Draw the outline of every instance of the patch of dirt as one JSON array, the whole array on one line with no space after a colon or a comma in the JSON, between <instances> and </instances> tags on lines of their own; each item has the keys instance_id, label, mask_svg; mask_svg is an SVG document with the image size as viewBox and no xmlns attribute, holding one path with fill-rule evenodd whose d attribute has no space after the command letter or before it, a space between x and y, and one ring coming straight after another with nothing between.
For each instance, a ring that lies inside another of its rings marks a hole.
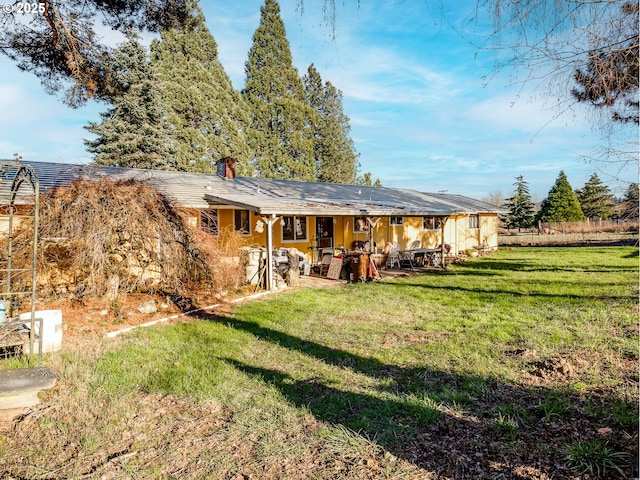
<instances>
[{"instance_id":1,"label":"patch of dirt","mask_svg":"<svg viewBox=\"0 0 640 480\"><path fill-rule=\"evenodd\" d=\"M568 380L576 378L576 369L571 361L564 358L553 358L539 362L533 362L531 366L531 374L537 376L544 378L550 378L559 377Z\"/></svg>"},{"instance_id":2,"label":"patch of dirt","mask_svg":"<svg viewBox=\"0 0 640 480\"><path fill-rule=\"evenodd\" d=\"M592 386L587 389L592 392L597 391L601 393L618 388L627 388L633 390L637 384L637 374L633 374L637 369L637 358L634 354L612 353L603 357L599 353L588 350L582 350L565 355L559 354L546 358L541 358L537 351L524 348L505 351L505 356L522 359L523 369L522 382L527 385L538 386L577 384L582 382ZM598 372L601 377L600 381L594 383L594 372ZM617 379L612 384L611 379Z\"/></svg>"},{"instance_id":3,"label":"patch of dirt","mask_svg":"<svg viewBox=\"0 0 640 480\"><path fill-rule=\"evenodd\" d=\"M179 298L156 294L121 294L116 302L90 297L84 298L81 304L69 299L63 299L38 303L36 310L45 310L54 309L62 311L63 327L63 349L66 342L93 336L102 336L115 331L155 321L162 320L171 323L190 321L189 317L182 314L188 311L218 305L217 310L227 310L233 300L256 293L253 288L246 287L231 293L218 294L205 291L196 292L191 298ZM314 276L302 276L299 286L279 291L283 293L305 288L321 288L345 286L345 282ZM152 301L156 303L157 312L152 313L143 313L138 310L140 306Z\"/></svg>"},{"instance_id":4,"label":"patch of dirt","mask_svg":"<svg viewBox=\"0 0 640 480\"><path fill-rule=\"evenodd\" d=\"M94 298L85 298L82 304L65 299L41 303L36 306L36 310L45 310L54 309L62 311L63 329L63 350L67 342L72 342L92 336L104 336L109 333L154 321L164 320L168 323L176 323L187 319L182 312L217 304L224 304L228 302L224 297L201 295L197 300L191 299L182 302L178 299L172 299L166 296L153 294L129 294L120 296L116 303ZM142 306L150 304L154 303L156 311L152 313L144 313L139 310Z\"/></svg>"}]
</instances>

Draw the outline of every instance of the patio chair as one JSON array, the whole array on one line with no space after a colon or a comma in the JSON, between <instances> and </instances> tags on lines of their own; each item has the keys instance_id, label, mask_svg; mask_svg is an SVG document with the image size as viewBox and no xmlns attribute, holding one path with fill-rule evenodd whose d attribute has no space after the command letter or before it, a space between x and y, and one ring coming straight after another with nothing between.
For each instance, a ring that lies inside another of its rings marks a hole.
<instances>
[{"instance_id":1,"label":"patio chair","mask_svg":"<svg viewBox=\"0 0 640 480\"><path fill-rule=\"evenodd\" d=\"M387 262L386 264L387 268L393 268L396 263L400 268L400 262L399 247L397 242L388 242L385 246L385 250L389 248L387 256Z\"/></svg>"},{"instance_id":2,"label":"patio chair","mask_svg":"<svg viewBox=\"0 0 640 480\"><path fill-rule=\"evenodd\" d=\"M404 266L408 267L412 270L415 265L416 261L416 254L411 250L418 250L422 246L422 242L419 240L415 240L410 243L406 250L402 250L400 253L400 257L399 262L401 268ZM418 258L419 263L423 258Z\"/></svg>"}]
</instances>

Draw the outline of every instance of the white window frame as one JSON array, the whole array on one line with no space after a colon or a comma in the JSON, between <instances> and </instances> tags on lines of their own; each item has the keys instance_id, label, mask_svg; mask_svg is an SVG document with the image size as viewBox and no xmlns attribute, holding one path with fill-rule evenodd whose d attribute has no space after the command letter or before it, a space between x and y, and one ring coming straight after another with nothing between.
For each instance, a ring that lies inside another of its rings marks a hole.
<instances>
[{"instance_id":1,"label":"white window frame","mask_svg":"<svg viewBox=\"0 0 640 480\"><path fill-rule=\"evenodd\" d=\"M200 230L214 236L219 236L220 232L219 209L203 209L199 211L199 224ZM211 221L211 224L208 223Z\"/></svg>"},{"instance_id":2,"label":"white window frame","mask_svg":"<svg viewBox=\"0 0 640 480\"><path fill-rule=\"evenodd\" d=\"M478 214L472 214L474 215L469 215L469 229L479 229L480 227L480 215Z\"/></svg>"},{"instance_id":3,"label":"white window frame","mask_svg":"<svg viewBox=\"0 0 640 480\"><path fill-rule=\"evenodd\" d=\"M244 210L236 209L233 216L234 226L234 231L239 234L243 236L249 236L251 233L251 215L249 210ZM247 216L246 221L246 230L241 228L241 225L236 224L238 219L237 216L239 213L242 217L242 213L246 213Z\"/></svg>"},{"instance_id":4,"label":"white window frame","mask_svg":"<svg viewBox=\"0 0 640 480\"><path fill-rule=\"evenodd\" d=\"M304 242L308 241L309 236L308 232L309 224L307 216L293 216L290 215L286 216L282 216L280 223L281 225L281 241L284 243L289 243ZM293 239L285 239L285 226L289 225L289 219L291 219L291 223L293 235ZM298 227L302 231L298 234ZM304 221L304 226L302 226L302 221Z\"/></svg>"},{"instance_id":5,"label":"white window frame","mask_svg":"<svg viewBox=\"0 0 640 480\"><path fill-rule=\"evenodd\" d=\"M400 216L391 216L389 219L389 225L392 226L403 226L404 224L404 217Z\"/></svg>"}]
</instances>

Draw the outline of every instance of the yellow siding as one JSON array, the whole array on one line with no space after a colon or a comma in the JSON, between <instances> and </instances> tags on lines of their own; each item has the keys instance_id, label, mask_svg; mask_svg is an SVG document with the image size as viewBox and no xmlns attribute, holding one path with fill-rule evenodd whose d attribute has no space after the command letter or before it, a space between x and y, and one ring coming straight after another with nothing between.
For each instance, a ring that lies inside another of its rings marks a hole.
<instances>
[{"instance_id":1,"label":"yellow siding","mask_svg":"<svg viewBox=\"0 0 640 480\"><path fill-rule=\"evenodd\" d=\"M444 243L451 245L451 253L455 254L474 247L483 246L490 248L498 248L498 216L494 214L479 215L478 228L469 228L469 215L458 215L447 218L444 226L436 230L423 230L423 217L403 217L403 226L390 225L390 217L381 217L372 234L373 240L378 251L382 251L387 242L397 242L400 249L406 249L414 240L419 240L423 248L437 248L443 243L442 238L444 229ZM316 218L309 216L307 220L306 241L283 241L282 236L282 220L275 222L273 232L273 244L275 248L296 248L312 262L316 245ZM367 241L367 234L363 232L354 232L354 217L334 217L334 246L351 249L354 241ZM250 211L250 235L242 235L243 244L247 246L266 246L267 240L266 223L262 233L255 232L257 222L262 221L259 215ZM234 225L234 209L218 209L219 230L232 230ZM198 213L191 210L188 221L192 223L199 220Z\"/></svg>"},{"instance_id":2,"label":"yellow siding","mask_svg":"<svg viewBox=\"0 0 640 480\"><path fill-rule=\"evenodd\" d=\"M491 248L498 248L498 233L499 219L497 215L485 215L481 216L482 226L482 241L481 245Z\"/></svg>"},{"instance_id":3,"label":"yellow siding","mask_svg":"<svg viewBox=\"0 0 640 480\"><path fill-rule=\"evenodd\" d=\"M486 215L479 215L478 228L469 228L469 215L461 215L451 219L455 221L456 226L455 231L455 251L459 252L480 246L487 248L498 248L498 215Z\"/></svg>"},{"instance_id":4,"label":"yellow siding","mask_svg":"<svg viewBox=\"0 0 640 480\"><path fill-rule=\"evenodd\" d=\"M441 229L433 230L423 230L423 217L403 217L403 226L395 225L391 225L389 217L383 217L375 229L373 236L378 248L382 250L387 242L393 242L398 243L400 249L406 249L413 241L420 241L423 248L437 248L441 243L442 234Z\"/></svg>"}]
</instances>

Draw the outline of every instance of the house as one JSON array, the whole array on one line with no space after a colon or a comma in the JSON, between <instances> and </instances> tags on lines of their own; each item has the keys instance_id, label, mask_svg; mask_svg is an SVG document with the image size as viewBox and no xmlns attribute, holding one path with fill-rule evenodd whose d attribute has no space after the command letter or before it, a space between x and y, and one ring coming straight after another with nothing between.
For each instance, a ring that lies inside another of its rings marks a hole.
<instances>
[{"instance_id":1,"label":"house","mask_svg":"<svg viewBox=\"0 0 640 480\"><path fill-rule=\"evenodd\" d=\"M440 193L428 193L406 189L239 177L235 176L235 161L227 159L218 163L218 174L204 174L28 161L21 161L35 171L42 191L69 183L78 179L109 178L115 180L135 179L148 182L176 203L191 224L218 236L222 228L231 228L244 239L244 244L266 246L269 253L275 247L296 248L312 262L318 262L318 251L323 248L340 247L351 249L355 242L369 242L372 251L382 251L387 244L397 243L400 249L405 249L416 240L425 248L437 248L447 244L452 255L473 248L495 249L498 245L498 215L505 212L498 207L460 195Z\"/></svg>"}]
</instances>

